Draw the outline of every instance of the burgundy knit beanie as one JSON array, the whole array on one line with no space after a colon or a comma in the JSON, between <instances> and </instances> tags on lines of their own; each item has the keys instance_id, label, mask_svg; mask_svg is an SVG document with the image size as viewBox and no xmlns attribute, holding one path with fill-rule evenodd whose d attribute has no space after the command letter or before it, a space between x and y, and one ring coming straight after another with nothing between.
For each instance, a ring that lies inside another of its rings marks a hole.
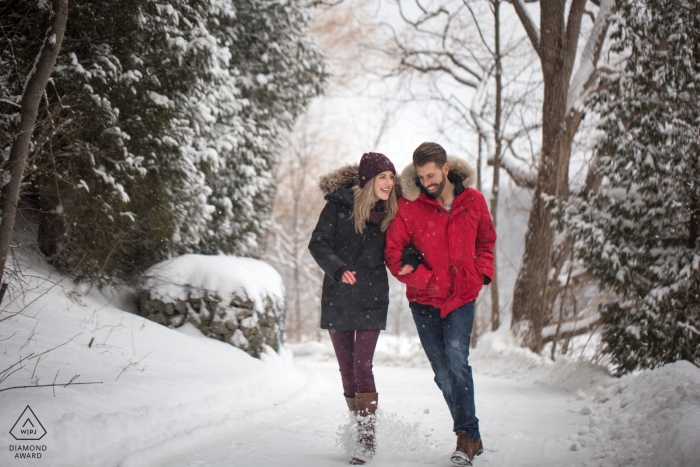
<instances>
[{"instance_id":1,"label":"burgundy knit beanie","mask_svg":"<svg viewBox=\"0 0 700 467\"><path fill-rule=\"evenodd\" d=\"M396 174L395 168L392 162L387 157L380 153L371 152L363 154L359 166L359 187L362 188L366 183L377 175L385 171L390 171Z\"/></svg>"}]
</instances>

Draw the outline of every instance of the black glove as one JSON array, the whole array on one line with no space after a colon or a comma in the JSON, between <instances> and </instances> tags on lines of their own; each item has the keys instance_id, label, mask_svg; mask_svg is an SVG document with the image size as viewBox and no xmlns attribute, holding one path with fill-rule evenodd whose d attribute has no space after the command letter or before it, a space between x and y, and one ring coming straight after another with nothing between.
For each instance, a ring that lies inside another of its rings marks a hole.
<instances>
[{"instance_id":1,"label":"black glove","mask_svg":"<svg viewBox=\"0 0 700 467\"><path fill-rule=\"evenodd\" d=\"M488 285L493 281L488 276L484 275L483 274L484 284L484 285Z\"/></svg>"},{"instance_id":2,"label":"black glove","mask_svg":"<svg viewBox=\"0 0 700 467\"><path fill-rule=\"evenodd\" d=\"M401 267L408 265L412 266L415 271L422 262L422 255L411 243L404 248L402 256L401 263Z\"/></svg>"}]
</instances>

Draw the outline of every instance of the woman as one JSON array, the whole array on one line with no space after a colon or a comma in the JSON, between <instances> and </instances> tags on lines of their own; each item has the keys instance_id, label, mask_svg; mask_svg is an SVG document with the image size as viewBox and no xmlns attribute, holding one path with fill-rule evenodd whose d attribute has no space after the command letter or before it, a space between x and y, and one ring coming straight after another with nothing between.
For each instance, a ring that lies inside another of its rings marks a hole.
<instances>
[{"instance_id":1,"label":"woman","mask_svg":"<svg viewBox=\"0 0 700 467\"><path fill-rule=\"evenodd\" d=\"M339 364L345 398L349 409L358 416L360 457L354 457L351 463L364 463L364 458L371 457L374 452L374 414L377 408L378 397L372 371L372 360L380 330L386 327L389 297L388 279L384 261L385 232L397 211L397 199L394 164L380 153L364 153L359 165L345 166L323 177L319 185L327 200L309 244L309 249L313 257L325 273L322 292L321 328L328 329ZM406 272L411 272L419 260L416 252L408 247L404 253Z\"/></svg>"}]
</instances>

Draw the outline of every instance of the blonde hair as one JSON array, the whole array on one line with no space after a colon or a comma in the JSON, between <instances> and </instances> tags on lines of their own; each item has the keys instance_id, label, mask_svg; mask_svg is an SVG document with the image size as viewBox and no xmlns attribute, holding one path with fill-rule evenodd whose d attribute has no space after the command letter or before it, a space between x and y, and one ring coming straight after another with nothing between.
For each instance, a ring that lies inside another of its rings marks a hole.
<instances>
[{"instance_id":1,"label":"blonde hair","mask_svg":"<svg viewBox=\"0 0 700 467\"><path fill-rule=\"evenodd\" d=\"M355 225L355 229L357 233L363 233L365 226L369 219L371 209L374 207L378 200L374 192L375 177L365 183L363 189L356 185L352 188L354 203L351 217ZM397 201L395 185L391 189L388 199L385 202L387 213L380 225L380 229L383 233L388 229L389 225L397 213Z\"/></svg>"}]
</instances>

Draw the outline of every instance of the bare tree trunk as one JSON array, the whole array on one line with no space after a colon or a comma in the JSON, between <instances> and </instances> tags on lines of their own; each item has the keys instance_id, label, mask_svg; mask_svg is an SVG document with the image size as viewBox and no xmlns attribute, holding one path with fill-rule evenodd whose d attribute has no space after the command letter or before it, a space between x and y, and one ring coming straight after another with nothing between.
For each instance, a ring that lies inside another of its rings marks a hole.
<instances>
[{"instance_id":1,"label":"bare tree trunk","mask_svg":"<svg viewBox=\"0 0 700 467\"><path fill-rule=\"evenodd\" d=\"M501 0L492 0L492 4L494 19L494 50L496 90L494 128L495 141L493 181L491 203L491 214L494 227L497 231L498 208L500 189L499 190L500 178L500 163L502 151L502 132L501 128L502 112L502 70L500 44L500 6ZM500 325L500 315L499 290L497 253L494 250L494 273L490 286L491 308L491 331L497 330Z\"/></svg>"},{"instance_id":2,"label":"bare tree trunk","mask_svg":"<svg viewBox=\"0 0 700 467\"><path fill-rule=\"evenodd\" d=\"M19 129L11 147L9 158L3 168L9 171L11 176L8 184L3 187L0 193L0 209L2 216L0 223L0 283L3 278L4 269L7 258L15 220L21 183L26 165L29 146L34 129L39 106L46 86L56 62L66 27L68 12L68 0L53 0L53 17L35 64L27 79L21 102Z\"/></svg>"},{"instance_id":3,"label":"bare tree trunk","mask_svg":"<svg viewBox=\"0 0 700 467\"><path fill-rule=\"evenodd\" d=\"M554 240L554 231L551 226L552 216L545 197L561 200L568 196L568 172L573 140L583 115L581 111L570 109L567 113L567 100L576 55L581 22L587 0L573 0L566 15L566 3L559 0L540 0L540 33L528 18L520 2L512 2L541 60L544 85L542 140L541 156L525 242L523 262L514 288L512 328L526 346L540 354L542 347L542 329L551 315L551 297L548 291ZM604 16L600 33L591 39L592 63L597 63L608 22ZM587 86L593 80L590 75Z\"/></svg>"},{"instance_id":4,"label":"bare tree trunk","mask_svg":"<svg viewBox=\"0 0 700 467\"><path fill-rule=\"evenodd\" d=\"M542 337L541 333L545 319L545 310L549 309L546 303L548 277L551 261L554 232L551 226L552 216L544 198L548 195L558 196L560 190L558 173L560 169L560 157L563 140L563 127L569 83L569 76L565 71L564 48L564 33L565 2L548 0L541 1L541 32L540 53L544 82L543 123L543 136L541 156L538 173L538 178L528 223L523 261L515 286L513 304L513 326L525 345L535 352L540 354L542 347Z\"/></svg>"}]
</instances>

